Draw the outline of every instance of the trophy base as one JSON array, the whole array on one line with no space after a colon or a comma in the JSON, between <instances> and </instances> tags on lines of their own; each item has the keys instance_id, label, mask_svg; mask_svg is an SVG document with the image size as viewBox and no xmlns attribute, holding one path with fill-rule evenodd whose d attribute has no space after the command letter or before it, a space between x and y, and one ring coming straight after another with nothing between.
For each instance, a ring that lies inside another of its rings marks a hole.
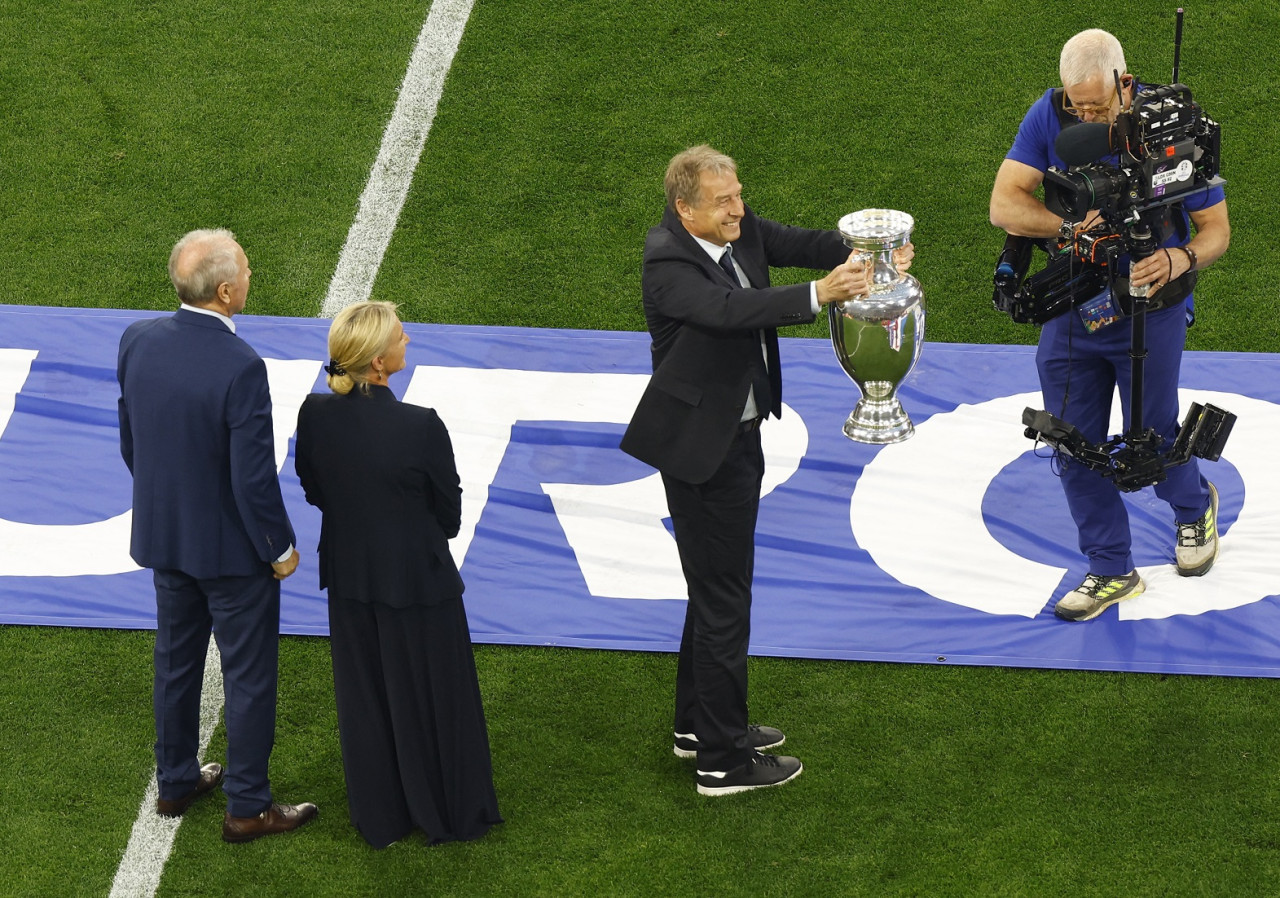
<instances>
[{"instance_id":1,"label":"trophy base","mask_svg":"<svg viewBox=\"0 0 1280 898\"><path fill-rule=\"evenodd\" d=\"M914 434L914 426L896 397L884 400L861 399L842 427L844 435L851 440L863 443L881 445L903 442Z\"/></svg>"}]
</instances>

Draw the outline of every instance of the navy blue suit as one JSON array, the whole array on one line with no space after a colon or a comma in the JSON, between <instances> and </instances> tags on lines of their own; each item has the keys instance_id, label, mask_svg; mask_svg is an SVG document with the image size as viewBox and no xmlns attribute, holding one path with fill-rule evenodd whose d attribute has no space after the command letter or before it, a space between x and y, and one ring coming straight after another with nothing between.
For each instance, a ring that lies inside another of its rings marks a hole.
<instances>
[{"instance_id":1,"label":"navy blue suit","mask_svg":"<svg viewBox=\"0 0 1280 898\"><path fill-rule=\"evenodd\" d=\"M228 750L224 787L231 816L255 816L272 803L266 767L274 740L280 591L270 564L290 550L295 538L281 495L275 463L270 397L264 361L220 319L181 309L171 317L136 322L122 335L118 359L121 454L134 477L131 555L137 564L153 569L157 598L154 707L157 735L155 748L160 799L178 798L190 792L200 778L197 757L200 695L209 633L214 632L222 658Z\"/></svg>"}]
</instances>

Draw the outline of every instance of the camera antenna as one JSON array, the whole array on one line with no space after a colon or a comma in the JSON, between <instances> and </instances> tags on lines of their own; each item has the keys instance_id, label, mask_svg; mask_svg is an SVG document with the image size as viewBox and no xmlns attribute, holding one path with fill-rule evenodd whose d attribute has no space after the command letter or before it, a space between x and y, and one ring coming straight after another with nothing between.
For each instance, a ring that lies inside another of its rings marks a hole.
<instances>
[{"instance_id":1,"label":"camera antenna","mask_svg":"<svg viewBox=\"0 0 1280 898\"><path fill-rule=\"evenodd\" d=\"M1184 9L1180 6L1176 11L1176 27L1175 36L1174 59L1171 84L1179 84L1180 52L1182 40L1183 28Z\"/></svg>"}]
</instances>

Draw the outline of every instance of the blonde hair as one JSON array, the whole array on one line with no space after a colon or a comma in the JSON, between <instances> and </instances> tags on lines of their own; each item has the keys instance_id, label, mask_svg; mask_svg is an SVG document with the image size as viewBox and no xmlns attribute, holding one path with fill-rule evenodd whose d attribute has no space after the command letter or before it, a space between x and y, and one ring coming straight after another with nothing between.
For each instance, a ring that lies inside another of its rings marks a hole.
<instances>
[{"instance_id":1,"label":"blonde hair","mask_svg":"<svg viewBox=\"0 0 1280 898\"><path fill-rule=\"evenodd\" d=\"M730 157L717 151L708 145L704 144L689 148L677 154L668 165L664 179L664 185L668 206L675 210L677 198L683 200L690 206L697 207L701 200L701 175L705 170L717 174L736 173L736 162Z\"/></svg>"},{"instance_id":2,"label":"blonde hair","mask_svg":"<svg viewBox=\"0 0 1280 898\"><path fill-rule=\"evenodd\" d=\"M217 289L221 284L234 282L239 274L239 262L236 251L238 245L234 233L225 229L199 229L187 233L173 246L168 265L168 274L181 302L189 305L202 306L209 304L215 298ZM179 270L179 259L189 248L194 252L199 249L202 253Z\"/></svg>"},{"instance_id":3,"label":"blonde hair","mask_svg":"<svg viewBox=\"0 0 1280 898\"><path fill-rule=\"evenodd\" d=\"M327 380L328 386L334 393L345 395L357 386L364 392L368 393L369 371L375 358L385 353L397 337L399 321L394 302L361 301L347 306L334 317L328 334L328 349L330 357Z\"/></svg>"},{"instance_id":4,"label":"blonde hair","mask_svg":"<svg viewBox=\"0 0 1280 898\"><path fill-rule=\"evenodd\" d=\"M1114 84L1113 72L1122 75L1128 74L1123 49L1118 39L1108 32L1100 29L1090 29L1081 32L1069 39L1063 47L1060 59L1060 77L1064 87L1069 88L1100 76L1107 87Z\"/></svg>"}]
</instances>

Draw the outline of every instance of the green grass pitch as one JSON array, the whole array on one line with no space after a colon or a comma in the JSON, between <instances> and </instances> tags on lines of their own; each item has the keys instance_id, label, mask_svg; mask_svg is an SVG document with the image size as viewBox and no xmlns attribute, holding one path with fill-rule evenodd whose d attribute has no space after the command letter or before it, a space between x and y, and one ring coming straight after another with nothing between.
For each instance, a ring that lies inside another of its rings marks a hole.
<instances>
[{"instance_id":1,"label":"green grass pitch","mask_svg":"<svg viewBox=\"0 0 1280 898\"><path fill-rule=\"evenodd\" d=\"M417 839L372 852L347 823L326 640L285 638L273 783L282 800L316 800L322 817L298 835L232 847L219 841L220 798L198 803L181 826L158 893L165 896L312 895L555 896L1280 895L1280 692L1267 680L753 659L753 717L785 729L807 772L787 788L721 800L699 799L688 764L672 757L669 735L672 655L477 646L504 824L478 843L429 848ZM748 202L768 217L818 228L867 205L906 209L918 218L916 273L928 294L931 341L1033 343L1036 334L991 311L990 276L1002 237L986 221L991 180L1026 107L1056 79L1058 49L1073 32L1096 25L1117 33L1142 80L1166 82L1172 65L1173 0L915 3L898 0L477 0L373 295L398 302L408 321L640 330L639 263L644 232L662 212L661 172L674 151L705 140L738 158ZM250 312L313 317L324 296L429 4L404 0L215 1L0 0L0 303L153 309L173 307L163 265L173 241L190 227L227 226L239 233L255 268ZM150 633L0 627L0 895L107 895L151 771ZM1181 76L1223 128L1224 169L1234 231L1230 252L1202 278L1191 350L1280 352L1275 47L1280 45L1280 6L1255 0L1188 2ZM822 338L820 323L790 333ZM209 756L226 749L219 729Z\"/></svg>"}]
</instances>

